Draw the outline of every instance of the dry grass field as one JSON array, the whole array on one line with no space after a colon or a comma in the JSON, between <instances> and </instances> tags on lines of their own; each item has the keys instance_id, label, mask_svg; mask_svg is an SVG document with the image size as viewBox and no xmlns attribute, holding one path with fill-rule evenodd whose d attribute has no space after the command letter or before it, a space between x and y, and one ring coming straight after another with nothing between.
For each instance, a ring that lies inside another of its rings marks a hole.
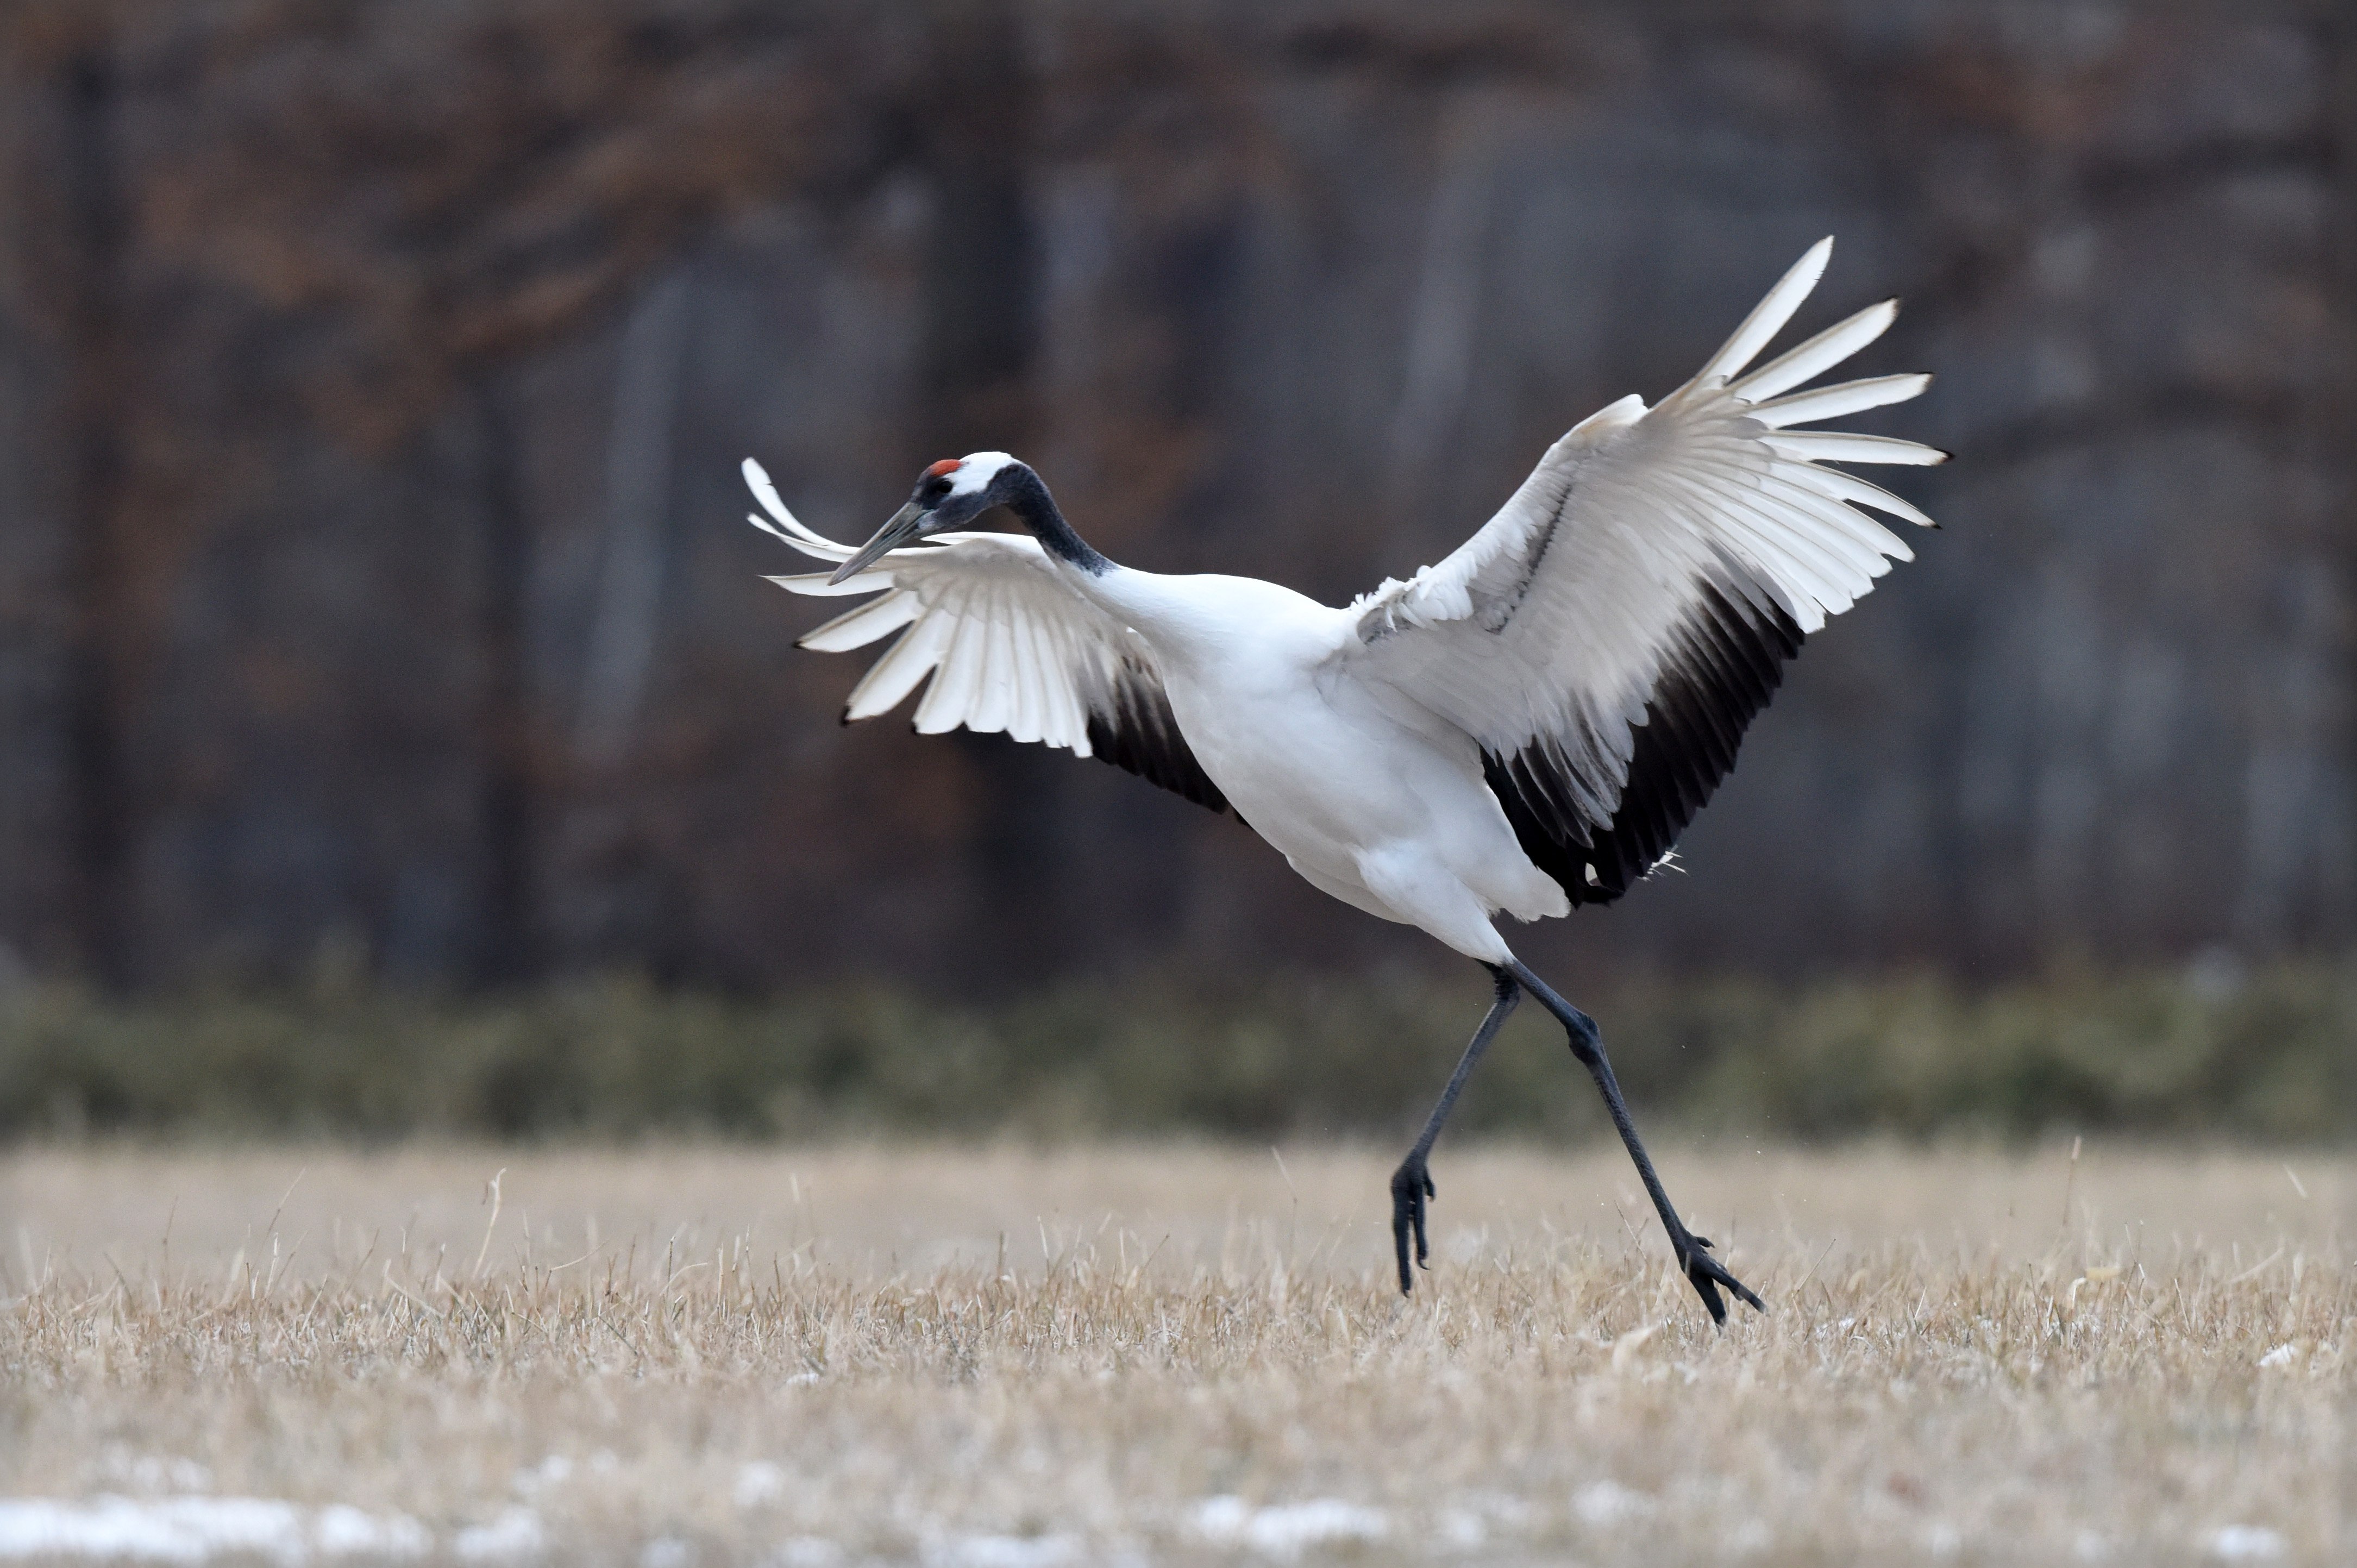
<instances>
[{"instance_id":1,"label":"dry grass field","mask_svg":"<svg viewBox=\"0 0 2357 1568\"><path fill-rule=\"evenodd\" d=\"M1388 1283L1384 1154L1340 1149L850 1147L806 1151L21 1151L0 1158L0 1559L522 1562L1041 1568L1104 1563L2347 1563L2357 1552L2356 1165L2341 1158L2141 1153L1664 1150L1670 1187L1771 1305L1717 1334L1678 1279L1619 1153L1442 1149L1434 1269L1405 1304Z\"/></svg>"}]
</instances>

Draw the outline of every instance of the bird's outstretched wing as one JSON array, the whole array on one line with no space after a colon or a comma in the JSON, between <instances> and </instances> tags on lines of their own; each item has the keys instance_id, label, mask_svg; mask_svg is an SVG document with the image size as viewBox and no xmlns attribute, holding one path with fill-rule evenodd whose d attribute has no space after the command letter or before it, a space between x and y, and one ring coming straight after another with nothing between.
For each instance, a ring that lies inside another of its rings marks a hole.
<instances>
[{"instance_id":1,"label":"bird's outstretched wing","mask_svg":"<svg viewBox=\"0 0 2357 1568\"><path fill-rule=\"evenodd\" d=\"M935 735L960 727L1065 748L1114 764L1219 812L1230 810L1222 794L1202 771L1176 723L1154 655L1140 636L1064 585L1036 540L1017 534L982 532L935 535L934 541L888 553L875 566L836 585L823 573L770 578L793 593L816 596L877 596L799 639L801 647L843 652L901 633L854 688L844 714L846 724L885 714L932 677L913 717L917 732ZM806 555L838 565L856 550L811 531L786 508L759 464L747 460L744 477L767 514L748 519Z\"/></svg>"},{"instance_id":2,"label":"bird's outstretched wing","mask_svg":"<svg viewBox=\"0 0 2357 1568\"><path fill-rule=\"evenodd\" d=\"M1946 453L1888 437L1792 429L1917 396L1929 376L1885 376L1795 392L1878 338L1896 317L1895 300L1859 312L1747 375L1744 371L1813 289L1831 252L1830 239L1810 249L1695 378L1650 410L1633 395L1599 411L1559 439L1498 514L1449 557L1358 600L1356 635L1335 657L1356 678L1386 685L1479 740L1489 780L1532 859L1564 886L1573 904L1609 902L1659 864L1731 767L1745 726L1766 703L1803 639L1858 598L1910 548L1859 508L1932 526L1916 507L1825 463L1937 464Z\"/></svg>"}]
</instances>

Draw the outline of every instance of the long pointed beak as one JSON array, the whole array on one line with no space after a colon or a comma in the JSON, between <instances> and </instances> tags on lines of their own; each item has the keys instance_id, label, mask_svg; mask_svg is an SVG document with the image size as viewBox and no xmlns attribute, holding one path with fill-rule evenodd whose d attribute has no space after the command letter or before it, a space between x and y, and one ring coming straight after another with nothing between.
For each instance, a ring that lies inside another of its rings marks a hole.
<instances>
[{"instance_id":1,"label":"long pointed beak","mask_svg":"<svg viewBox=\"0 0 2357 1568\"><path fill-rule=\"evenodd\" d=\"M917 536L920 525L929 512L912 500L903 507L854 555L834 571L829 578L830 585L839 585L870 566L890 551Z\"/></svg>"}]
</instances>

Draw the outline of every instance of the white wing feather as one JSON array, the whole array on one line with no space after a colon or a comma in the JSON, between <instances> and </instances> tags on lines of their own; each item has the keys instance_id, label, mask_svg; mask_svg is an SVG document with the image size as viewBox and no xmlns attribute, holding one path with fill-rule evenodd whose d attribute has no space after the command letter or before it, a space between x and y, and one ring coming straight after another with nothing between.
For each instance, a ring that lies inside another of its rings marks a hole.
<instances>
[{"instance_id":1,"label":"white wing feather","mask_svg":"<svg viewBox=\"0 0 2357 1568\"><path fill-rule=\"evenodd\" d=\"M845 707L846 723L873 717L895 708L931 677L912 721L921 734L964 727L1093 755L1090 714L1117 718L1117 683L1160 677L1145 639L1068 587L1036 541L1021 534L963 532L890 553L845 585L829 585L825 572L770 578L791 593L816 596L866 594L877 596L802 636L800 646L823 651L849 651L900 632L855 687ZM767 515L749 514L748 521L806 555L834 564L849 559L856 548L819 534L794 518L759 464L748 459L744 478Z\"/></svg>"},{"instance_id":2,"label":"white wing feather","mask_svg":"<svg viewBox=\"0 0 2357 1568\"><path fill-rule=\"evenodd\" d=\"M1355 676L1387 685L1472 736L1499 769L1524 762L1536 770L1529 789L1590 886L1620 887L1575 857L1601 834L1634 830L1619 818L1639 732L1667 701L1677 710L1674 807L1641 825L1655 857L1730 764L1742 726L1765 700L1782 656L1867 591L1909 547L1860 507L1928 526L1932 520L1911 504L1824 463L1937 464L1944 452L1891 437L1785 428L1909 400L1929 385L1928 376L1882 376L1803 392L1794 390L1879 338L1896 317L1894 301L1863 310L1747 375L1743 372L1806 298L1830 256L1830 240L1811 248L1694 379L1650 410L1634 396L1608 406L1563 436L1493 519L1448 557L1357 601L1359 637L1335 657Z\"/></svg>"}]
</instances>

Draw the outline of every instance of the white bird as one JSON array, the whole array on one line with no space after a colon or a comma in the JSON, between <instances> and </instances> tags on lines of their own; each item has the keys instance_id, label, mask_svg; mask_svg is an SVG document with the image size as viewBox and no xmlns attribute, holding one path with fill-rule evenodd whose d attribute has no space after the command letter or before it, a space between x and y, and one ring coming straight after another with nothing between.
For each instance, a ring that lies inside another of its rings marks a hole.
<instances>
[{"instance_id":1,"label":"white bird","mask_svg":"<svg viewBox=\"0 0 2357 1568\"><path fill-rule=\"evenodd\" d=\"M1490 969L1496 997L1392 1186L1399 1284L1412 1290L1408 1243L1425 1264L1429 1152L1460 1089L1523 989L1565 1025L1645 1184L1684 1273L1722 1324L1721 1285L1757 1309L1761 1304L1679 1219L1639 1139L1594 1025L1517 960L1495 924L1501 912L1525 922L1616 899L1659 865L1733 763L1740 738L1802 643L1911 551L1863 509L1931 527L1916 506L1826 464L1938 464L1948 454L1902 439L1794 428L1918 396L1931 378L1896 374L1795 391L1877 339L1896 317L1896 300L1867 308L1747 373L1819 280L1832 251L1827 238L1801 258L1695 377L1651 409L1632 394L1573 426L1490 521L1446 559L1338 608L1255 578L1150 574L1113 564L1076 535L1031 467L998 451L929 466L907 504L862 547L837 543L799 523L755 462L744 473L767 515L751 520L833 571L771 579L797 594L877 596L802 637L801 646L840 652L900 633L850 693L846 723L887 713L931 677L913 720L928 735L963 727L1093 755L1250 825L1313 886L1372 915L1415 926ZM998 505L1009 510L1029 535L958 530Z\"/></svg>"}]
</instances>

